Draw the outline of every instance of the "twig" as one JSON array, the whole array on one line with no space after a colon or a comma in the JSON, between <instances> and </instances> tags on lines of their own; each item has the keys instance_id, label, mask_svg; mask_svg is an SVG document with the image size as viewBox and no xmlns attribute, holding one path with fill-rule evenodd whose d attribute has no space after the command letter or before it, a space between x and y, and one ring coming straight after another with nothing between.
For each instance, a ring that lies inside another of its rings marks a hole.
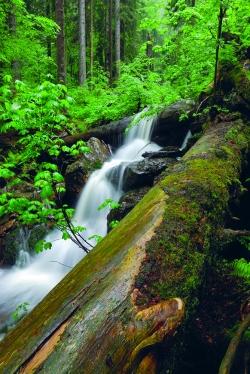
<instances>
[{"instance_id":1,"label":"twig","mask_svg":"<svg viewBox=\"0 0 250 374\"><path fill-rule=\"evenodd\" d=\"M69 266L58 261L49 261L52 263L57 263L68 268L72 269L74 267Z\"/></svg>"}]
</instances>

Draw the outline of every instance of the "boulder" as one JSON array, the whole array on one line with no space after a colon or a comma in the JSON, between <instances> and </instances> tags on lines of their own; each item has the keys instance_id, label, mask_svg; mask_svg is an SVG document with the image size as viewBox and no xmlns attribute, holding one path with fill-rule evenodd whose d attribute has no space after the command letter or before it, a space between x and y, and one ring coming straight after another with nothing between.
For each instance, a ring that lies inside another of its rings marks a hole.
<instances>
[{"instance_id":1,"label":"boulder","mask_svg":"<svg viewBox=\"0 0 250 374\"><path fill-rule=\"evenodd\" d=\"M113 221L119 221L127 215L143 197L148 191L149 191L150 187L145 187L138 189L131 191L130 191L123 195L119 202L120 207L111 210L107 217L108 227L108 231L110 231L110 223Z\"/></svg>"},{"instance_id":2,"label":"boulder","mask_svg":"<svg viewBox=\"0 0 250 374\"><path fill-rule=\"evenodd\" d=\"M87 143L87 144L91 151L82 155L82 156L72 163L67 166L65 173L66 192L65 199L69 204L74 204L77 198L88 178L91 172L101 167L104 162L109 158L110 154L110 150L108 146L102 141L96 138L91 137Z\"/></svg>"},{"instance_id":3,"label":"boulder","mask_svg":"<svg viewBox=\"0 0 250 374\"><path fill-rule=\"evenodd\" d=\"M191 116L195 111L196 107L196 103L191 100L181 100L169 106L164 110L161 113L158 118L158 120L154 129L153 134L152 140L158 144L164 146L175 146L179 147L181 146L186 134L190 129L190 120ZM181 118L183 115L183 119Z\"/></svg>"},{"instance_id":4,"label":"boulder","mask_svg":"<svg viewBox=\"0 0 250 374\"><path fill-rule=\"evenodd\" d=\"M153 158L151 159L146 159L139 161L134 162L129 164L124 173L124 179L123 190L126 192L135 188L138 188L146 186L153 186L154 178L167 168L170 165L176 162L174 159L168 158Z\"/></svg>"},{"instance_id":5,"label":"boulder","mask_svg":"<svg viewBox=\"0 0 250 374\"><path fill-rule=\"evenodd\" d=\"M34 249L35 245L39 240L43 239L48 231L48 229L44 224L34 226L30 228L16 224L11 217L6 225L10 227L9 228L0 239L1 246L0 259L0 263L7 266L16 264L17 259L19 254L21 250L26 251L24 252L34 253ZM3 228L4 226L0 227Z\"/></svg>"}]
</instances>

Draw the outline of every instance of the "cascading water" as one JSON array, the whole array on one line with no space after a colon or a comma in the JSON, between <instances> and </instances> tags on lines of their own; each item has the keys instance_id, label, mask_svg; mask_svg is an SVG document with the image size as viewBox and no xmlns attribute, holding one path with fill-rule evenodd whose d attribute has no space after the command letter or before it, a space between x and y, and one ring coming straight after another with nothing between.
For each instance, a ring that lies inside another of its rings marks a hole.
<instances>
[{"instance_id":1,"label":"cascading water","mask_svg":"<svg viewBox=\"0 0 250 374\"><path fill-rule=\"evenodd\" d=\"M65 241L61 239L61 235L59 231L55 230L46 237L46 240L53 243L52 249L37 255L30 257L26 248L21 248L19 258L15 266L9 269L0 269L0 281L2 286L0 290L0 326L6 324L11 313L21 304L28 302L31 309L48 293L85 254L81 249L70 240ZM103 167L92 174L82 192L76 208L75 215L73 221L78 225L85 227L84 236L87 239L96 234L103 236L107 235L107 216L109 212L108 208L98 210L98 207L107 199L118 201L122 195L123 177L126 166L131 162L142 159L142 154L146 151L151 152L158 151L160 147L150 141L155 121L154 117L144 117L141 119L137 118L138 123L131 127L125 137L124 143L110 159L110 160L104 163ZM117 176L116 183L111 182L114 170Z\"/></svg>"}]
</instances>

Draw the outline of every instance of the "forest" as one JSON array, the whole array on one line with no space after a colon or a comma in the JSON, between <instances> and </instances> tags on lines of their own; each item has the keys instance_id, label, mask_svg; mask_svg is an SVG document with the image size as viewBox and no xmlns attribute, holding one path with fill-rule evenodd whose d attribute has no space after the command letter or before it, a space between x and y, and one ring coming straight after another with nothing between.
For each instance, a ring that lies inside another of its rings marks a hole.
<instances>
[{"instance_id":1,"label":"forest","mask_svg":"<svg viewBox=\"0 0 250 374\"><path fill-rule=\"evenodd\" d=\"M69 374L237 374L250 374L250 28L250 1L241 0L0 0L0 374L62 373Z\"/></svg>"}]
</instances>

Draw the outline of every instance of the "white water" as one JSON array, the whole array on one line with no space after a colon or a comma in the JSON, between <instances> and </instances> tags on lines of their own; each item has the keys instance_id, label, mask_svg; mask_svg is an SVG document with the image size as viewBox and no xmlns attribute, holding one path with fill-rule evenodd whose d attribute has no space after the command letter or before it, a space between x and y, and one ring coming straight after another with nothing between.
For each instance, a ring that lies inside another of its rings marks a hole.
<instances>
[{"instance_id":1,"label":"white water","mask_svg":"<svg viewBox=\"0 0 250 374\"><path fill-rule=\"evenodd\" d=\"M15 266L9 269L0 269L0 326L6 323L10 314L21 304L25 302L29 303L31 309L50 291L85 254L83 250L78 247L70 240L65 241L61 239L61 233L54 229L45 239L53 243L52 249L31 257L28 252L27 241L27 237L23 236L23 243L18 260ZM86 239L95 234L105 236L107 232L107 216L109 209L98 210L98 207L107 199L112 199L118 201L123 193L122 189L123 183L123 176L127 165L131 162L142 159L142 154L146 151L151 152L158 151L160 147L150 141L155 121L153 117L144 117L134 126L130 128L125 138L124 143L110 159L105 163L101 169L94 172L89 179L80 196L73 221L79 225L87 228L83 235ZM116 186L110 182L111 177L114 172L118 175Z\"/></svg>"}]
</instances>

